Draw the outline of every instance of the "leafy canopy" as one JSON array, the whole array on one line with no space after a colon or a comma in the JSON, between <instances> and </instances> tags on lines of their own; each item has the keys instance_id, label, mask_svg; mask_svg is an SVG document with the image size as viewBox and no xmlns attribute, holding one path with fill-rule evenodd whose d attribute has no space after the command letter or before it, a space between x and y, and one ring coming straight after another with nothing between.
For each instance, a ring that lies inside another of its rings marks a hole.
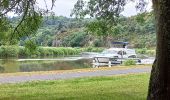
<instances>
[{"instance_id":1,"label":"leafy canopy","mask_svg":"<svg viewBox=\"0 0 170 100\"><path fill-rule=\"evenodd\" d=\"M137 3L136 8L139 10L144 11L144 9L146 6L147 2L144 0L110 0L90 0L87 2L84 0L78 0L76 4L74 5L74 9L72 11L71 16L75 16L77 18L83 18L87 16L90 16L92 18L98 19L93 22L92 22L88 25L87 26L87 30L91 33L96 34L98 36L103 36L107 37L111 33L111 29L112 31L114 25L118 22L118 18L121 13L124 9L125 5L129 2L135 2Z\"/></svg>"},{"instance_id":2,"label":"leafy canopy","mask_svg":"<svg viewBox=\"0 0 170 100\"><path fill-rule=\"evenodd\" d=\"M137 4L136 3L136 8L141 11L144 11L147 3L145 0L90 0L87 2L84 0L78 0L76 4L74 5L74 9L72 11L71 16L74 16L78 18L83 18L87 15L93 18L95 18L99 20L102 20L100 19L107 21L107 22L112 24L112 22L114 22L117 16L118 18L120 14L124 9L125 5L130 2L136 2Z\"/></svg>"},{"instance_id":3,"label":"leafy canopy","mask_svg":"<svg viewBox=\"0 0 170 100\"><path fill-rule=\"evenodd\" d=\"M10 39L16 38L17 39L18 39L24 36L29 36L31 34L35 33L39 27L41 23L42 19L42 16L49 12L49 10L47 9L40 9L37 3L37 0L0 0L0 18L1 24L0 24L2 28L4 27L9 29L6 30L11 30L10 33ZM14 13L16 15L21 17L16 26L12 25L9 25L9 20L6 20L8 16L7 17L8 13ZM1 28L0 30L1 36L5 35L5 34ZM52 4L51 10L54 5L55 0L51 0ZM46 0L43 1L46 3Z\"/></svg>"}]
</instances>

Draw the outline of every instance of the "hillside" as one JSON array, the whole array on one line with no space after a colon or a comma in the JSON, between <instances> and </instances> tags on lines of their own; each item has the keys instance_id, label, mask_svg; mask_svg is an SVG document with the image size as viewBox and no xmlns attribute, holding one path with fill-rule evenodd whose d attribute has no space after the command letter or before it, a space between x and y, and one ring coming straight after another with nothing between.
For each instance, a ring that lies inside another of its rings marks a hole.
<instances>
[{"instance_id":1,"label":"hillside","mask_svg":"<svg viewBox=\"0 0 170 100\"><path fill-rule=\"evenodd\" d=\"M93 46L98 47L105 46L104 42L108 43L108 44L113 41L120 41L129 42L131 47L140 48L154 48L156 44L155 27L154 22L154 18L152 12L151 13L147 13L139 14L135 16L129 17L120 16L116 25L111 27L111 30L105 39L102 37L106 37L103 35L96 35L91 32L87 29L87 27L91 22L95 22L97 20L93 19L88 19L78 20L74 18L69 18L61 16L52 16L44 17L43 20L41 27L38 29L37 33L29 36L31 40L33 40L40 46L62 46L67 47L65 46L72 47L76 47ZM25 41L28 40L28 37L22 37L20 41L20 45L24 45ZM17 22L17 18L11 18L12 23L13 22ZM91 30L92 29L94 28L90 26Z\"/></svg>"}]
</instances>

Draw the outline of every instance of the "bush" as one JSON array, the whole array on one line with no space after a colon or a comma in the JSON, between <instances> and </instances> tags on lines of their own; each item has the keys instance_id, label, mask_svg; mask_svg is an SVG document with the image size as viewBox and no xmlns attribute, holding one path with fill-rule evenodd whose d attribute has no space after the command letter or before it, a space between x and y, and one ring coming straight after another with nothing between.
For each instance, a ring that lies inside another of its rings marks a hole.
<instances>
[{"instance_id":1,"label":"bush","mask_svg":"<svg viewBox=\"0 0 170 100\"><path fill-rule=\"evenodd\" d=\"M86 52L101 52L105 49L104 48L94 47L86 47L88 48L83 48L83 51Z\"/></svg>"},{"instance_id":2,"label":"bush","mask_svg":"<svg viewBox=\"0 0 170 100\"><path fill-rule=\"evenodd\" d=\"M86 46L84 45L88 42L87 41L88 34L83 32L75 32L77 33L73 33L68 36L67 35L64 39L63 37L62 44L63 46L74 47L81 47Z\"/></svg>"},{"instance_id":3,"label":"bush","mask_svg":"<svg viewBox=\"0 0 170 100\"><path fill-rule=\"evenodd\" d=\"M144 54L150 56L155 56L156 55L156 51L154 50L149 50L145 48L141 48L143 49L136 49L137 54Z\"/></svg>"},{"instance_id":4,"label":"bush","mask_svg":"<svg viewBox=\"0 0 170 100\"><path fill-rule=\"evenodd\" d=\"M98 39L97 39L93 42L95 48L96 47L102 47L104 44L102 40Z\"/></svg>"},{"instance_id":5,"label":"bush","mask_svg":"<svg viewBox=\"0 0 170 100\"><path fill-rule=\"evenodd\" d=\"M53 49L54 56L62 56L67 55L65 51L61 48L53 48L52 51Z\"/></svg>"},{"instance_id":6,"label":"bush","mask_svg":"<svg viewBox=\"0 0 170 100\"><path fill-rule=\"evenodd\" d=\"M136 62L133 60L127 60L123 62L123 65L128 66L132 65L136 65Z\"/></svg>"},{"instance_id":7,"label":"bush","mask_svg":"<svg viewBox=\"0 0 170 100\"><path fill-rule=\"evenodd\" d=\"M0 56L3 57L17 57L19 52L18 46L1 46L0 49Z\"/></svg>"},{"instance_id":8,"label":"bush","mask_svg":"<svg viewBox=\"0 0 170 100\"><path fill-rule=\"evenodd\" d=\"M136 52L139 54L146 54L147 50L146 48L141 48L143 49L136 49Z\"/></svg>"},{"instance_id":9,"label":"bush","mask_svg":"<svg viewBox=\"0 0 170 100\"><path fill-rule=\"evenodd\" d=\"M53 56L53 51L49 48L47 48L39 47L38 50L40 52L40 56L45 56L43 57L49 56Z\"/></svg>"},{"instance_id":10,"label":"bush","mask_svg":"<svg viewBox=\"0 0 170 100\"><path fill-rule=\"evenodd\" d=\"M147 49L146 54L150 56L155 56L156 55L156 51L154 50L148 50Z\"/></svg>"},{"instance_id":11,"label":"bush","mask_svg":"<svg viewBox=\"0 0 170 100\"><path fill-rule=\"evenodd\" d=\"M19 57L26 57L31 54L30 53L29 51L24 48L26 47L19 47Z\"/></svg>"}]
</instances>

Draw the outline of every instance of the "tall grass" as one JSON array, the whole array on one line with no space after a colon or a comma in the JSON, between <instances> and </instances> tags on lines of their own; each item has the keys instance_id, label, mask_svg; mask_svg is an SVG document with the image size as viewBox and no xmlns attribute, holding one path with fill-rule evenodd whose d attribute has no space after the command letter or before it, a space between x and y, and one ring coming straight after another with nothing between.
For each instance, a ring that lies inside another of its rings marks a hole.
<instances>
[{"instance_id":1,"label":"tall grass","mask_svg":"<svg viewBox=\"0 0 170 100\"><path fill-rule=\"evenodd\" d=\"M40 47L36 48L33 52L28 49L24 47L14 46L0 46L0 57L42 57L55 56L53 57L62 56L76 55L80 54L82 52L100 52L104 50L104 48L86 47L88 48L80 48L64 47Z\"/></svg>"},{"instance_id":2,"label":"tall grass","mask_svg":"<svg viewBox=\"0 0 170 100\"><path fill-rule=\"evenodd\" d=\"M136 49L136 53L138 54L142 54L150 56L155 56L156 55L156 51L155 50L151 50L146 48L142 48L140 49Z\"/></svg>"}]
</instances>

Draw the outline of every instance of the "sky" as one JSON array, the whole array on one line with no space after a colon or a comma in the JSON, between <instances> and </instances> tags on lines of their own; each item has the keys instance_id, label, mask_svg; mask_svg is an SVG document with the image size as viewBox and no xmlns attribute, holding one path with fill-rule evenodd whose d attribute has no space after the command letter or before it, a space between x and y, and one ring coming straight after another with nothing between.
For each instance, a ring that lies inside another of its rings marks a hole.
<instances>
[{"instance_id":1,"label":"sky","mask_svg":"<svg viewBox=\"0 0 170 100\"><path fill-rule=\"evenodd\" d=\"M55 12L56 15L58 16L62 15L63 16L70 17L71 10L73 9L74 5L77 1L78 0L56 0L55 5L56 6L54 6L52 11ZM45 0L37 0L38 4L41 8L46 8L44 1ZM51 6L51 0L46 0L48 8L52 7Z\"/></svg>"},{"instance_id":2,"label":"sky","mask_svg":"<svg viewBox=\"0 0 170 100\"><path fill-rule=\"evenodd\" d=\"M56 13L54 14L58 16L63 16L70 17L71 10L73 9L74 5L77 1L78 0L56 0L55 5L52 11ZM125 16L129 17L130 16L136 15L137 13L136 9L135 7L136 3L130 3L126 5L125 8L125 9L122 14ZM40 6L40 8L46 8L46 4L45 4L44 0L37 0L38 6ZM151 6L152 6L151 0L148 0L149 4L148 3L147 10L149 11L151 10ZM46 0L47 5L50 10L51 7L51 0ZM11 16L14 14L8 14ZM85 0L87 1L89 0Z\"/></svg>"},{"instance_id":3,"label":"sky","mask_svg":"<svg viewBox=\"0 0 170 100\"><path fill-rule=\"evenodd\" d=\"M58 16L62 15L63 16L70 17L71 9L73 9L74 5L77 1L78 0L56 0L55 5L52 11L55 12L56 15ZM136 15L137 13L136 9L135 7L136 3L130 3L126 5L125 8L124 12L122 13L123 15L128 17L131 16ZM44 1L45 0L38 0L38 2L37 0L38 4L41 8L45 8L46 7ZM152 5L151 0L147 0L149 3L146 9L149 11L150 11L152 7L151 7ZM47 4L47 5L50 9L51 5L51 0L46 0ZM87 1L89 0L85 0Z\"/></svg>"}]
</instances>

